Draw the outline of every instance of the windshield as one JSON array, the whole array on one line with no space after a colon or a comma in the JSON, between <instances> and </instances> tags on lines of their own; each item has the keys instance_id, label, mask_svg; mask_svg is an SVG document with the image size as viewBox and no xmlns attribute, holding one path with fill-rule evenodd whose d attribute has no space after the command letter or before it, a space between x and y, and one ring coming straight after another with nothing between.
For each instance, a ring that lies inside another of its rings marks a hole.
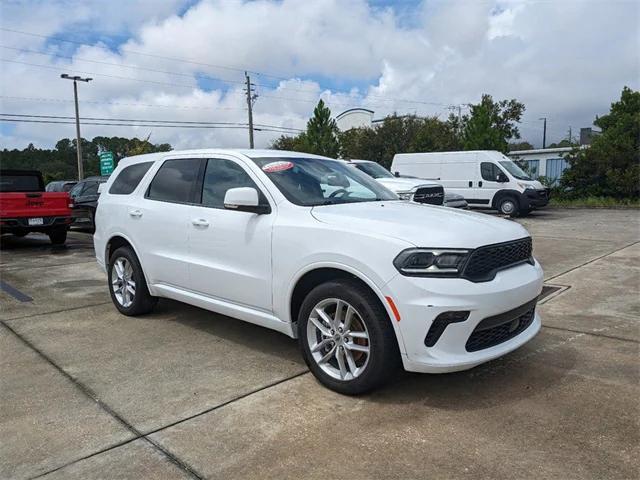
<instances>
[{"instance_id":1,"label":"windshield","mask_svg":"<svg viewBox=\"0 0 640 480\"><path fill-rule=\"evenodd\" d=\"M375 179L384 178L394 178L390 172L380 165L376 163L372 162L367 162L363 163L352 163L356 168L364 172L368 175Z\"/></svg>"},{"instance_id":2,"label":"windshield","mask_svg":"<svg viewBox=\"0 0 640 480\"><path fill-rule=\"evenodd\" d=\"M399 199L396 195L368 176L350 166L346 162L304 157L296 158L271 158L253 158L253 160L289 201L297 205L306 206L314 206L361 202L366 202Z\"/></svg>"},{"instance_id":3,"label":"windshield","mask_svg":"<svg viewBox=\"0 0 640 480\"><path fill-rule=\"evenodd\" d=\"M508 160L499 161L500 165L506 169L514 178L521 180L532 180L519 166L512 161Z\"/></svg>"}]
</instances>

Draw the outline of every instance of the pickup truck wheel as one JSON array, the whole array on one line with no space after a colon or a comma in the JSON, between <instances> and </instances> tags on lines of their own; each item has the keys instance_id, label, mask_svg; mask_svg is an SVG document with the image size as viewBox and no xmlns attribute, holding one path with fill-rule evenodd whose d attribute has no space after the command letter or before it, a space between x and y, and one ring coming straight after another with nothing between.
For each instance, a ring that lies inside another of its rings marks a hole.
<instances>
[{"instance_id":1,"label":"pickup truck wheel","mask_svg":"<svg viewBox=\"0 0 640 480\"><path fill-rule=\"evenodd\" d=\"M350 395L362 394L386 382L397 369L400 363L400 356L394 332L387 313L373 292L357 281L349 280L336 280L319 285L308 294L301 307L298 322L298 332L299 342L305 361L312 372L322 384L337 392Z\"/></svg>"},{"instance_id":2,"label":"pickup truck wheel","mask_svg":"<svg viewBox=\"0 0 640 480\"><path fill-rule=\"evenodd\" d=\"M500 213L511 216L511 217L515 217L519 214L519 209L517 199L511 196L505 196L499 201L498 206Z\"/></svg>"},{"instance_id":3,"label":"pickup truck wheel","mask_svg":"<svg viewBox=\"0 0 640 480\"><path fill-rule=\"evenodd\" d=\"M117 309L124 315L133 316L139 315L151 312L157 303L157 298L150 295L141 266L134 251L128 246L117 248L110 257L108 271L108 282L110 294L113 302Z\"/></svg>"},{"instance_id":4,"label":"pickup truck wheel","mask_svg":"<svg viewBox=\"0 0 640 480\"><path fill-rule=\"evenodd\" d=\"M55 245L61 245L66 242L67 234L67 228L58 228L60 229L55 229L49 232L48 235L52 244Z\"/></svg>"}]
</instances>

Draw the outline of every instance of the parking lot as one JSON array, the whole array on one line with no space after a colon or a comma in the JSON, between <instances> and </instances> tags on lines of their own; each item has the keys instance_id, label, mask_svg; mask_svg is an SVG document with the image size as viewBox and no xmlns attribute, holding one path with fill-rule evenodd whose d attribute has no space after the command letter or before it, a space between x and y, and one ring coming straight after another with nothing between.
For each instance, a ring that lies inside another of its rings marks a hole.
<instances>
[{"instance_id":1,"label":"parking lot","mask_svg":"<svg viewBox=\"0 0 640 480\"><path fill-rule=\"evenodd\" d=\"M294 340L275 332L172 301L161 301L154 314L135 318L118 315L108 295L105 276L94 261L91 235L74 231L63 249L50 247L47 237L3 238L1 254L0 366L0 478L339 478L639 478L639 452L640 228L637 210L569 210L549 209L520 220L533 235L535 253L545 269L546 284L559 287L540 303L544 329L534 340L510 355L466 372L441 375L401 374L387 387L363 397L344 397L320 386L306 370Z\"/></svg>"}]
</instances>

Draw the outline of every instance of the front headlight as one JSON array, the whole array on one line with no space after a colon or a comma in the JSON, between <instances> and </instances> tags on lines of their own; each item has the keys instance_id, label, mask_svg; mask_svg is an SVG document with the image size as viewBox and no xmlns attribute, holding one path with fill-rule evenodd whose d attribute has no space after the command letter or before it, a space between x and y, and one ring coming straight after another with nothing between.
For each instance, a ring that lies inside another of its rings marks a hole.
<instances>
[{"instance_id":1,"label":"front headlight","mask_svg":"<svg viewBox=\"0 0 640 480\"><path fill-rule=\"evenodd\" d=\"M469 250L457 249L442 249L413 248L402 251L394 260L394 265L401 274L408 276L447 277L454 277L459 276L468 257Z\"/></svg>"},{"instance_id":2,"label":"front headlight","mask_svg":"<svg viewBox=\"0 0 640 480\"><path fill-rule=\"evenodd\" d=\"M397 192L397 194L401 201L402 200L406 200L410 201L412 199L413 195L413 193L411 192Z\"/></svg>"}]
</instances>

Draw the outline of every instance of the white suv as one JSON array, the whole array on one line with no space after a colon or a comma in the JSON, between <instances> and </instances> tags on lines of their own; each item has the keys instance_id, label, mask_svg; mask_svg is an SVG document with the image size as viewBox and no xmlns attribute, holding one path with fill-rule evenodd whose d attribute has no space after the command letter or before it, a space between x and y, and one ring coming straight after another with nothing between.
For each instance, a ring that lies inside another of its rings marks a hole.
<instances>
[{"instance_id":1,"label":"white suv","mask_svg":"<svg viewBox=\"0 0 640 480\"><path fill-rule=\"evenodd\" d=\"M264 150L195 150L158 153L123 159L103 189L96 213L94 242L97 260L108 273L108 284L114 304L121 313L133 316L151 311L159 297L168 297L282 332L298 340L307 365L322 384L349 395L364 392L384 382L401 363L406 370L418 372L446 372L467 369L510 352L530 340L541 329L535 302L542 289L542 269L532 255L531 239L524 228L513 222L484 215L405 202L368 176L344 162L301 153Z\"/></svg>"}]
</instances>

